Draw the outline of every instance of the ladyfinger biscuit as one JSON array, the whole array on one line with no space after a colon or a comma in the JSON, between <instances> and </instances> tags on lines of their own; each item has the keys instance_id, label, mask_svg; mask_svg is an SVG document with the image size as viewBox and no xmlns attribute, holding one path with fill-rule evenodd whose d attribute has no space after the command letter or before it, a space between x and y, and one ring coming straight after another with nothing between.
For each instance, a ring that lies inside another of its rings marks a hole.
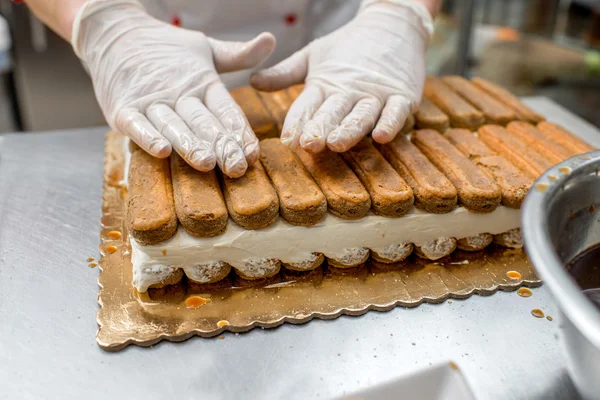
<instances>
[{"instance_id":1,"label":"ladyfinger biscuit","mask_svg":"<svg viewBox=\"0 0 600 400\"><path fill-rule=\"evenodd\" d=\"M451 129L445 132L445 136L466 156L472 160L475 164L489 172L492 176L502 192L502 204L511 208L519 208L533 182L531 178L527 176L503 157L494 152L481 140L468 130L460 129Z\"/></svg>"},{"instance_id":2,"label":"ladyfinger biscuit","mask_svg":"<svg viewBox=\"0 0 600 400\"><path fill-rule=\"evenodd\" d=\"M170 238L177 232L177 217L174 202L169 164L169 160L155 158L139 148L131 155L128 179L128 190L129 196L127 204L127 216L128 230L138 243L145 245L157 244Z\"/></svg>"},{"instance_id":3,"label":"ladyfinger biscuit","mask_svg":"<svg viewBox=\"0 0 600 400\"><path fill-rule=\"evenodd\" d=\"M475 160L482 157L493 156L497 154L497 153L493 151L483 142L477 138L477 136L467 129L454 128L446 131L444 135L451 143L467 157L471 160Z\"/></svg>"},{"instance_id":4,"label":"ladyfinger biscuit","mask_svg":"<svg viewBox=\"0 0 600 400\"><path fill-rule=\"evenodd\" d=\"M436 78L428 77L425 84L424 95L445 113L450 119L451 126L456 127L474 130L485 123L485 118L483 114L451 89L444 83Z\"/></svg>"},{"instance_id":5,"label":"ladyfinger biscuit","mask_svg":"<svg viewBox=\"0 0 600 400\"><path fill-rule=\"evenodd\" d=\"M305 85L303 83L301 84L297 84L292 86L287 89L288 93L288 94L292 100L292 102L296 100L299 96L303 90Z\"/></svg>"},{"instance_id":6,"label":"ladyfinger biscuit","mask_svg":"<svg viewBox=\"0 0 600 400\"><path fill-rule=\"evenodd\" d=\"M476 236L473 236L457 240L457 248L461 250L471 252L480 251L484 249L491 244L493 239L493 235L487 233L483 233Z\"/></svg>"},{"instance_id":7,"label":"ladyfinger biscuit","mask_svg":"<svg viewBox=\"0 0 600 400\"><path fill-rule=\"evenodd\" d=\"M495 125L485 125L478 130L478 137L490 147L494 149L508 161L519 169L527 176L535 179L554 164L536 151L514 136L501 126Z\"/></svg>"},{"instance_id":8,"label":"ladyfinger biscuit","mask_svg":"<svg viewBox=\"0 0 600 400\"><path fill-rule=\"evenodd\" d=\"M318 185L327 199L328 207L332 214L338 217L346 219L359 219L365 216L369 211L371 207L371 199L369 194L360 181L344 161L339 154L326 150L317 154L311 154L298 147L296 154Z\"/></svg>"},{"instance_id":9,"label":"ladyfinger biscuit","mask_svg":"<svg viewBox=\"0 0 600 400\"><path fill-rule=\"evenodd\" d=\"M149 286L149 289L160 289L169 286L178 284L182 279L184 275L184 271L181 269L175 269L172 273L163 280L160 282Z\"/></svg>"},{"instance_id":10,"label":"ladyfinger biscuit","mask_svg":"<svg viewBox=\"0 0 600 400\"><path fill-rule=\"evenodd\" d=\"M325 258L323 254L317 253L313 253L310 258L304 261L298 262L282 262L283 266L288 269L294 271L302 272L303 271L308 271L313 270L319 267L324 262Z\"/></svg>"},{"instance_id":11,"label":"ladyfinger biscuit","mask_svg":"<svg viewBox=\"0 0 600 400\"><path fill-rule=\"evenodd\" d=\"M518 119L532 123L537 123L546 119L543 116L533 111L523 103L515 96L505 89L487 80L480 78L473 78L472 83L509 107L514 110Z\"/></svg>"},{"instance_id":12,"label":"ladyfinger biscuit","mask_svg":"<svg viewBox=\"0 0 600 400\"><path fill-rule=\"evenodd\" d=\"M279 213L279 202L277 194L265 172L261 162L256 162L255 164L248 167L245 175L237 179L229 178L223 174L223 191L227 208L232 219L239 225L246 229L252 230L257 229L261 229L272 224L277 220Z\"/></svg>"},{"instance_id":13,"label":"ladyfinger biscuit","mask_svg":"<svg viewBox=\"0 0 600 400\"><path fill-rule=\"evenodd\" d=\"M441 79L456 92L481 111L484 115L487 123L493 123L502 125L506 125L507 123L516 119L516 113L509 107L488 94L464 78L459 76L448 76Z\"/></svg>"},{"instance_id":14,"label":"ladyfinger biscuit","mask_svg":"<svg viewBox=\"0 0 600 400\"><path fill-rule=\"evenodd\" d=\"M211 284L225 279L229 274L231 270L231 266L225 262L218 261L210 263L191 265L183 267L185 273L189 281L198 284Z\"/></svg>"},{"instance_id":15,"label":"ladyfinger biscuit","mask_svg":"<svg viewBox=\"0 0 600 400\"><path fill-rule=\"evenodd\" d=\"M537 129L548 138L567 149L575 155L586 153L594 150L594 147L588 144L584 141L561 126L547 121L542 121L537 125Z\"/></svg>"},{"instance_id":16,"label":"ladyfinger biscuit","mask_svg":"<svg viewBox=\"0 0 600 400\"><path fill-rule=\"evenodd\" d=\"M429 99L424 97L418 110L415 116L417 129L433 129L443 133L449 127L450 123L449 117Z\"/></svg>"},{"instance_id":17,"label":"ladyfinger biscuit","mask_svg":"<svg viewBox=\"0 0 600 400\"><path fill-rule=\"evenodd\" d=\"M431 213L445 213L449 212L457 206L457 193L456 189L452 184L421 152L408 138L399 136L389 143L384 145L376 145L381 153L411 188L414 194L415 202L416 207Z\"/></svg>"},{"instance_id":18,"label":"ladyfinger biscuit","mask_svg":"<svg viewBox=\"0 0 600 400\"><path fill-rule=\"evenodd\" d=\"M277 122L266 108L256 91L250 87L241 87L231 91L231 95L242 110L254 132L259 140L278 136Z\"/></svg>"},{"instance_id":19,"label":"ladyfinger biscuit","mask_svg":"<svg viewBox=\"0 0 600 400\"><path fill-rule=\"evenodd\" d=\"M260 258L253 258L246 260L243 266L234 266L237 275L246 280L256 280L270 278L278 274L282 265L279 260Z\"/></svg>"},{"instance_id":20,"label":"ladyfinger biscuit","mask_svg":"<svg viewBox=\"0 0 600 400\"><path fill-rule=\"evenodd\" d=\"M520 170L502 156L497 155L495 156L488 156L479 158L474 162L479 166L486 169L493 177L496 183L502 189L502 204L507 207L516 209L520 208L526 196L534 181L531 177L527 176Z\"/></svg>"},{"instance_id":21,"label":"ladyfinger biscuit","mask_svg":"<svg viewBox=\"0 0 600 400\"><path fill-rule=\"evenodd\" d=\"M409 115L406 119L406 120L400 132L400 134L407 134L413 131L416 123L415 117L413 115Z\"/></svg>"},{"instance_id":22,"label":"ladyfinger biscuit","mask_svg":"<svg viewBox=\"0 0 600 400\"><path fill-rule=\"evenodd\" d=\"M372 210L375 214L392 217L399 217L407 213L413 205L414 201L413 191L378 151L374 146L370 138L365 138L346 153L342 153L343 158L347 162L366 188L371 197Z\"/></svg>"},{"instance_id":23,"label":"ladyfinger biscuit","mask_svg":"<svg viewBox=\"0 0 600 400\"><path fill-rule=\"evenodd\" d=\"M278 136L281 132L287 113L293 102L293 100L286 90L281 90L274 92L257 92L267 110L270 112L277 124Z\"/></svg>"},{"instance_id":24,"label":"ladyfinger biscuit","mask_svg":"<svg viewBox=\"0 0 600 400\"><path fill-rule=\"evenodd\" d=\"M412 141L437 168L444 173L457 190L459 202L466 208L474 212L492 212L500 203L502 198L500 189L489 175L480 169L467 158L444 137L435 130L420 130L413 133Z\"/></svg>"},{"instance_id":25,"label":"ladyfinger biscuit","mask_svg":"<svg viewBox=\"0 0 600 400\"><path fill-rule=\"evenodd\" d=\"M293 152L278 139L266 139L261 144L261 151L260 160L273 184L278 195L281 215L291 224L307 226L317 224L327 213L327 202L324 195Z\"/></svg>"},{"instance_id":26,"label":"ladyfinger biscuit","mask_svg":"<svg viewBox=\"0 0 600 400\"><path fill-rule=\"evenodd\" d=\"M175 207L179 221L190 235L200 237L210 237L218 235L225 230L228 219L227 209L219 185L218 179L215 171L201 172L194 169L184 160L176 154L171 154L171 173L173 181L173 187L175 202Z\"/></svg>"},{"instance_id":27,"label":"ladyfinger biscuit","mask_svg":"<svg viewBox=\"0 0 600 400\"><path fill-rule=\"evenodd\" d=\"M456 249L457 243L456 239L449 237L442 237L429 242L421 246L415 246L415 254L422 258L434 261L448 256Z\"/></svg>"},{"instance_id":28,"label":"ladyfinger biscuit","mask_svg":"<svg viewBox=\"0 0 600 400\"><path fill-rule=\"evenodd\" d=\"M366 263L370 255L370 250L365 248L348 248L339 253L332 257L327 258L329 265L336 268L356 268Z\"/></svg>"},{"instance_id":29,"label":"ladyfinger biscuit","mask_svg":"<svg viewBox=\"0 0 600 400\"><path fill-rule=\"evenodd\" d=\"M559 163L577 154L568 150L568 149L549 139L535 128L536 127L526 122L518 121L513 121L507 125L507 130L516 137L525 143L533 149L545 155L548 160L555 164Z\"/></svg>"},{"instance_id":30,"label":"ladyfinger biscuit","mask_svg":"<svg viewBox=\"0 0 600 400\"><path fill-rule=\"evenodd\" d=\"M381 263L385 264L389 264L398 263L404 260L409 257L412 253L414 249L414 245L409 242L405 242L398 244L392 244L376 250L374 249L371 250L371 255L374 260Z\"/></svg>"},{"instance_id":31,"label":"ladyfinger biscuit","mask_svg":"<svg viewBox=\"0 0 600 400\"><path fill-rule=\"evenodd\" d=\"M510 230L501 234L494 235L493 242L499 245L510 248L522 248L523 244L521 232L520 228L516 228L511 230Z\"/></svg>"}]
</instances>

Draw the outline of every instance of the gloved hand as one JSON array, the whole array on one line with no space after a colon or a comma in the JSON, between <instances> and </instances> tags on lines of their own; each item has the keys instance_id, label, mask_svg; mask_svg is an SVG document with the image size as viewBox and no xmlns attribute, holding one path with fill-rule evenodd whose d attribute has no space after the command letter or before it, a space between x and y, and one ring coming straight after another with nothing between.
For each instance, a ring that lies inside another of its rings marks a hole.
<instances>
[{"instance_id":1,"label":"gloved hand","mask_svg":"<svg viewBox=\"0 0 600 400\"><path fill-rule=\"evenodd\" d=\"M73 48L88 70L92 78L97 99L111 128L127 135L150 154L161 158L169 156L173 147L191 166L201 171L211 171L217 163L222 171L230 177L238 177L244 174L248 165L255 162L259 155L258 141L240 108L231 97L219 77L219 73L251 68L263 62L273 50L276 41L271 34L263 33L248 43L224 42L209 38L201 33L178 28L159 21L149 16L137 0L90 0L81 7L74 23L72 40Z\"/></svg>"},{"instance_id":2,"label":"gloved hand","mask_svg":"<svg viewBox=\"0 0 600 400\"><path fill-rule=\"evenodd\" d=\"M289 110L283 129L281 139L283 143L293 148L299 144L307 151L314 153L324 150L326 146L333 151L342 152L349 149L372 131L372 138L381 144L391 141L401 129L409 113L416 111L421 99L426 74L425 63L426 48L433 29L431 16L423 5L407 0L390 0L386 1L364 1L361 9L356 17L342 28L312 42L305 48L273 67L252 75L251 84L257 89L269 91L277 90L305 81L305 89Z\"/></svg>"}]
</instances>

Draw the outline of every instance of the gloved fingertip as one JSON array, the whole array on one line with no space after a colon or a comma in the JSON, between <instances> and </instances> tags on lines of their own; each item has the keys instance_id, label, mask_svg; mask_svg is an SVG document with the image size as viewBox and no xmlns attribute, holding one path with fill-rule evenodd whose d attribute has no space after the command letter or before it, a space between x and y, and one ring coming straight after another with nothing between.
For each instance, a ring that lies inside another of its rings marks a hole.
<instances>
[{"instance_id":1,"label":"gloved fingertip","mask_svg":"<svg viewBox=\"0 0 600 400\"><path fill-rule=\"evenodd\" d=\"M340 131L340 128L338 128L331 132L327 138L326 145L331 151L338 152L344 152L348 150L350 146L347 146L348 139L346 134Z\"/></svg>"},{"instance_id":2,"label":"gloved fingertip","mask_svg":"<svg viewBox=\"0 0 600 400\"><path fill-rule=\"evenodd\" d=\"M228 177L233 178L239 178L243 176L248 168L248 164L245 158L240 159L236 157L229 157L225 162L223 166L223 171Z\"/></svg>"},{"instance_id":3,"label":"gloved fingertip","mask_svg":"<svg viewBox=\"0 0 600 400\"><path fill-rule=\"evenodd\" d=\"M201 150L197 150L193 152L188 161L193 168L202 172L206 172L210 171L214 169L216 165L216 158L215 154L211 151Z\"/></svg>"},{"instance_id":4,"label":"gloved fingertip","mask_svg":"<svg viewBox=\"0 0 600 400\"><path fill-rule=\"evenodd\" d=\"M385 144L391 142L396 136L396 134L395 134L390 131L388 131L380 129L375 129L372 134L372 137L374 141L381 144Z\"/></svg>"},{"instance_id":5,"label":"gloved fingertip","mask_svg":"<svg viewBox=\"0 0 600 400\"><path fill-rule=\"evenodd\" d=\"M254 38L249 44L249 49L245 63L247 68L251 68L256 66L260 64L270 56L274 50L276 45L276 41L275 36L271 33L267 32L263 32Z\"/></svg>"},{"instance_id":6,"label":"gloved fingertip","mask_svg":"<svg viewBox=\"0 0 600 400\"><path fill-rule=\"evenodd\" d=\"M313 135L302 135L300 139L300 146L306 151L310 153L315 154L322 152L326 148L326 144L324 138Z\"/></svg>"},{"instance_id":7,"label":"gloved fingertip","mask_svg":"<svg viewBox=\"0 0 600 400\"><path fill-rule=\"evenodd\" d=\"M274 84L272 80L272 76L267 69L256 72L253 73L250 78L250 85L254 88L261 91L273 91Z\"/></svg>"},{"instance_id":8,"label":"gloved fingertip","mask_svg":"<svg viewBox=\"0 0 600 400\"><path fill-rule=\"evenodd\" d=\"M244 151L248 165L253 165L258 159L260 155L260 148L258 140L253 142L246 144Z\"/></svg>"},{"instance_id":9,"label":"gloved fingertip","mask_svg":"<svg viewBox=\"0 0 600 400\"><path fill-rule=\"evenodd\" d=\"M297 143L295 139L295 133L291 131L288 131L284 130L281 135L280 138L281 143L288 147L292 149L296 149Z\"/></svg>"},{"instance_id":10,"label":"gloved fingertip","mask_svg":"<svg viewBox=\"0 0 600 400\"><path fill-rule=\"evenodd\" d=\"M157 158L164 158L169 157L172 151L172 147L170 143L166 140L162 139L158 139L151 142L146 149L148 153Z\"/></svg>"}]
</instances>

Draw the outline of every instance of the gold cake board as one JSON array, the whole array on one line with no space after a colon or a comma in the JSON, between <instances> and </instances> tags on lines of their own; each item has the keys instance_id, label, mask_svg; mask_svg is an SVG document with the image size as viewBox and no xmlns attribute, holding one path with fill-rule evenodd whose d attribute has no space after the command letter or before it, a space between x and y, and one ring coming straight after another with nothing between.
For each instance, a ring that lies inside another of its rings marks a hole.
<instances>
[{"instance_id":1,"label":"gold cake board","mask_svg":"<svg viewBox=\"0 0 600 400\"><path fill-rule=\"evenodd\" d=\"M386 269L370 265L344 273L325 267L307 275L282 274L276 279L254 287L233 284L226 287L208 289L183 283L174 287L148 294L140 294L132 286L131 252L125 221L125 207L126 189L119 184L124 177L125 137L110 131L106 136L104 189L103 193L100 272L98 282L100 287L97 342L104 350L117 351L131 344L150 346L163 340L182 341L194 336L213 337L225 331L244 332L256 327L273 328L285 323L304 323L314 318L333 319L341 315L361 315L370 310L388 311L398 306L415 307L423 303L440 303L450 298L463 299L475 294L490 295L499 290L515 290L522 286L539 286L541 282L522 250L505 249L493 246L484 252L470 253L457 251L447 260L442 263L419 260L414 256L409 259L413 262ZM194 309L186 308L185 299L192 293L210 301ZM507 276L507 271L517 271L521 277L513 280ZM121 238L107 234L113 231L122 232Z\"/></svg>"}]
</instances>

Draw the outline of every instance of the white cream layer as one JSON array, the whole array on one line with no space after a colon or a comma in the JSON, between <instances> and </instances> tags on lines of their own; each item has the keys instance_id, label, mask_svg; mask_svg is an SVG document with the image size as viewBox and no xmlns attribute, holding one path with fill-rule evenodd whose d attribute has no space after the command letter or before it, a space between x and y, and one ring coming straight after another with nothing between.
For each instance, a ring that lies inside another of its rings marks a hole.
<instances>
[{"instance_id":1,"label":"white cream layer","mask_svg":"<svg viewBox=\"0 0 600 400\"><path fill-rule=\"evenodd\" d=\"M161 282L177 267L192 271L198 264L210 264L220 261L227 262L235 268L243 270L248 260L257 259L275 259L288 263L301 262L311 258L311 254L317 252L333 258L350 248L367 248L380 253L387 245L410 242L420 246L441 237L465 238L483 233L498 234L520 227L520 210L499 206L495 211L485 214L472 213L461 207L445 214L433 214L414 209L402 218L381 217L371 214L359 220L346 220L338 218L329 213L319 224L309 227L293 226L281 218L265 229L252 231L245 229L230 221L224 234L211 238L196 238L191 236L180 226L174 237L157 245L141 246L131 237L134 284L139 291L144 292L151 285Z\"/></svg>"}]
</instances>

